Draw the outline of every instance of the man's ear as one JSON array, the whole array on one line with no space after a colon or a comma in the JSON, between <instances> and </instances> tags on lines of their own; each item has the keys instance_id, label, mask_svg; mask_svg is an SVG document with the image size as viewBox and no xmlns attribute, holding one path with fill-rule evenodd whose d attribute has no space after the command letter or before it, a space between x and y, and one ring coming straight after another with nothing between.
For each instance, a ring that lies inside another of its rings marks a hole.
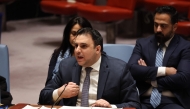
<instances>
[{"instance_id":1,"label":"man's ear","mask_svg":"<svg viewBox=\"0 0 190 109\"><path fill-rule=\"evenodd\" d=\"M179 23L175 23L173 26L173 31L175 32L177 30L178 24Z\"/></svg>"},{"instance_id":2,"label":"man's ear","mask_svg":"<svg viewBox=\"0 0 190 109\"><path fill-rule=\"evenodd\" d=\"M101 52L101 46L99 45L97 47L96 45L96 50L97 54L99 52Z\"/></svg>"}]
</instances>

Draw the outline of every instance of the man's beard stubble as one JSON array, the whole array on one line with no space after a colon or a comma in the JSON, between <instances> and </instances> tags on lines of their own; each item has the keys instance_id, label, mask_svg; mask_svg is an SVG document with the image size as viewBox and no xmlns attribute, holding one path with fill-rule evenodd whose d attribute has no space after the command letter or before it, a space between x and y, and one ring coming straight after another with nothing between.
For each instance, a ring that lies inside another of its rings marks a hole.
<instances>
[{"instance_id":1,"label":"man's beard stubble","mask_svg":"<svg viewBox=\"0 0 190 109\"><path fill-rule=\"evenodd\" d=\"M155 37L156 37L158 43L162 44L166 44L164 43L167 42L172 36L172 31L170 32L164 36L165 35L160 32L155 33Z\"/></svg>"}]
</instances>

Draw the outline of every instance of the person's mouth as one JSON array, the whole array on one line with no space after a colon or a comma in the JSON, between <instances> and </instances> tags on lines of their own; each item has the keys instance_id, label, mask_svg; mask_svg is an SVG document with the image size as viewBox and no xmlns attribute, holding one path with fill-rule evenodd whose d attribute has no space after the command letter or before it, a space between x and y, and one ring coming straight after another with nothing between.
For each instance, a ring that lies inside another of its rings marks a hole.
<instances>
[{"instance_id":1,"label":"person's mouth","mask_svg":"<svg viewBox=\"0 0 190 109\"><path fill-rule=\"evenodd\" d=\"M82 56L76 56L78 61L82 60L84 57Z\"/></svg>"}]
</instances>

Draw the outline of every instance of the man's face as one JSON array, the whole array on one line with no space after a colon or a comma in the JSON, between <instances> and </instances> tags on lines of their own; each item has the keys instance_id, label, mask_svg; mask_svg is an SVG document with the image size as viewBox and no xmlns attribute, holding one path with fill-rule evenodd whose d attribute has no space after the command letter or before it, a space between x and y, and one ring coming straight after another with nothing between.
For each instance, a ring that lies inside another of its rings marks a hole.
<instances>
[{"instance_id":1,"label":"man's face","mask_svg":"<svg viewBox=\"0 0 190 109\"><path fill-rule=\"evenodd\" d=\"M91 35L87 34L81 34L83 35L79 35L75 38L74 42L75 40L75 56L78 63L80 65L84 67L88 67L94 64L99 58L101 54L101 49L100 45L99 45L95 47Z\"/></svg>"},{"instance_id":2,"label":"man's face","mask_svg":"<svg viewBox=\"0 0 190 109\"><path fill-rule=\"evenodd\" d=\"M171 20L170 15L163 13L165 14L161 14L157 13L156 15L155 13L154 22L154 28L155 36L159 43L164 43L170 39L174 34L176 29L177 29L177 23L173 25L171 22Z\"/></svg>"}]
</instances>

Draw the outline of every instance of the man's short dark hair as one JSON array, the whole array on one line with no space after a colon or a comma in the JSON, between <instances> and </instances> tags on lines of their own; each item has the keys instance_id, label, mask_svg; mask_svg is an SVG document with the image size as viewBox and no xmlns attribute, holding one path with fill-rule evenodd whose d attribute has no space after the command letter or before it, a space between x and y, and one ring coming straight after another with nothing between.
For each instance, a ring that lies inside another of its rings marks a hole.
<instances>
[{"instance_id":1,"label":"man's short dark hair","mask_svg":"<svg viewBox=\"0 0 190 109\"><path fill-rule=\"evenodd\" d=\"M157 7L154 13L154 18L157 13L162 14L169 14L171 19L171 23L174 24L178 22L178 13L176 9L174 7L170 6L159 6L161 7Z\"/></svg>"},{"instance_id":2,"label":"man's short dark hair","mask_svg":"<svg viewBox=\"0 0 190 109\"><path fill-rule=\"evenodd\" d=\"M77 33L76 38L78 35L87 34L91 35L92 39L94 43L94 46L96 46L100 45L101 47L101 53L103 50L103 39L101 35L97 30L90 28L82 28L78 30Z\"/></svg>"}]
</instances>

